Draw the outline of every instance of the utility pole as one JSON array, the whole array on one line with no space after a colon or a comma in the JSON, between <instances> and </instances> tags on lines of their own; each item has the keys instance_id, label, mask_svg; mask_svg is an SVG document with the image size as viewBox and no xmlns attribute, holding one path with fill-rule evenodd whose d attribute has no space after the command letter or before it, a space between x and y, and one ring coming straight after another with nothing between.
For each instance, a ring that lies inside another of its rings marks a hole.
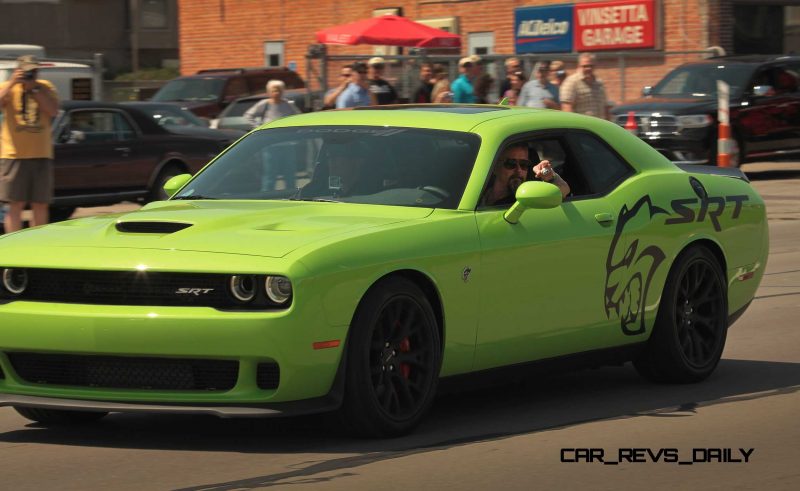
<instances>
[{"instance_id":1,"label":"utility pole","mask_svg":"<svg viewBox=\"0 0 800 491\"><path fill-rule=\"evenodd\" d=\"M139 0L128 0L130 8L130 32L131 54L132 71L135 72L139 70Z\"/></svg>"}]
</instances>

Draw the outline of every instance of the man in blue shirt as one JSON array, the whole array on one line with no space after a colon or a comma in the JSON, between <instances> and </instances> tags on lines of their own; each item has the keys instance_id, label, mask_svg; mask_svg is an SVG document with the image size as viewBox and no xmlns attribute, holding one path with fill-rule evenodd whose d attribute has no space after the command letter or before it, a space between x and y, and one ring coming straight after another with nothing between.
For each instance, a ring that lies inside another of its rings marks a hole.
<instances>
[{"instance_id":1,"label":"man in blue shirt","mask_svg":"<svg viewBox=\"0 0 800 491\"><path fill-rule=\"evenodd\" d=\"M367 72L367 68L365 64L360 62L352 63L352 68L349 85L341 94L336 101L336 108L343 108L365 106L373 105L377 104L375 97L369 90L369 81L366 76Z\"/></svg>"},{"instance_id":2,"label":"man in blue shirt","mask_svg":"<svg viewBox=\"0 0 800 491\"><path fill-rule=\"evenodd\" d=\"M451 85L451 90L453 93L453 103L464 103L471 104L477 101L474 91L473 83L477 79L481 72L481 59L476 55L462 58L459 62L459 68L462 73Z\"/></svg>"}]
</instances>

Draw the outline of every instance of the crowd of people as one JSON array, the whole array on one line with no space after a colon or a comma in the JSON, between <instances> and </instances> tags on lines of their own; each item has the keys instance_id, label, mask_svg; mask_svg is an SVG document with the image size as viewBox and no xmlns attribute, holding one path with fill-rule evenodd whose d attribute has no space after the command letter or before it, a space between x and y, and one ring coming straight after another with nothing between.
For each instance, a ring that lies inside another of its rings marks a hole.
<instances>
[{"instance_id":1,"label":"crowd of people","mask_svg":"<svg viewBox=\"0 0 800 491\"><path fill-rule=\"evenodd\" d=\"M584 53L579 56L575 72L568 76L565 63L561 61L537 61L528 77L524 72L521 60L515 57L505 60L505 77L496 85L492 76L484 71L482 59L476 55L460 58L458 65L459 75L454 81L449 81L446 66L436 63L421 63L419 70L419 81L408 102L413 103L451 103L482 104L501 101L505 104L538 108L559 109L609 119L609 105L603 83L594 73L595 58L594 54ZM358 62L342 67L337 85L326 93L323 105L327 109L398 103L398 92L384 77L386 62L383 57L373 57L366 63ZM492 88L498 85L497 97L493 97Z\"/></svg>"}]
</instances>

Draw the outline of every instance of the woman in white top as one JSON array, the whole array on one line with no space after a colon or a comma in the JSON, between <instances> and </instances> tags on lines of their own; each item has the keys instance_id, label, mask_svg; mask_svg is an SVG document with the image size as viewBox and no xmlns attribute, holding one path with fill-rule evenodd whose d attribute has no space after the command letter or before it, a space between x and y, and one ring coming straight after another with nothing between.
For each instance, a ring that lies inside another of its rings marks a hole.
<instances>
[{"instance_id":1,"label":"woman in white top","mask_svg":"<svg viewBox=\"0 0 800 491\"><path fill-rule=\"evenodd\" d=\"M300 113L293 102L284 98L285 85L283 81L277 80L271 80L266 84L268 98L260 101L244 113L244 118L255 128L263 124L288 116ZM280 149L276 148L264 152L262 156L262 166L261 187L262 191L271 191L275 190L278 177L283 176L284 190L295 189L295 180L296 169L292 168L294 160L284 155L280 155Z\"/></svg>"},{"instance_id":2,"label":"woman in white top","mask_svg":"<svg viewBox=\"0 0 800 491\"><path fill-rule=\"evenodd\" d=\"M300 112L296 107L293 102L286 99L283 96L286 87L284 82L279 80L270 80L266 86L267 98L260 101L244 113L244 118L250 123L253 128L286 116L297 114Z\"/></svg>"}]
</instances>

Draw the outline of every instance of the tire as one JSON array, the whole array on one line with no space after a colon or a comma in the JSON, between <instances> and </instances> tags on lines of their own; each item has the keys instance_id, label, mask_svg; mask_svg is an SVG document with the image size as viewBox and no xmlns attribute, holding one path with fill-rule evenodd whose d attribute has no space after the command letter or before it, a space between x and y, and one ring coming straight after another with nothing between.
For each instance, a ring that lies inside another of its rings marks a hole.
<instances>
[{"instance_id":1,"label":"tire","mask_svg":"<svg viewBox=\"0 0 800 491\"><path fill-rule=\"evenodd\" d=\"M148 194L145 202L162 201L169 198L166 194L163 188L167 181L171 178L187 172L182 167L176 164L167 164L159 173L154 181L153 185Z\"/></svg>"},{"instance_id":2,"label":"tire","mask_svg":"<svg viewBox=\"0 0 800 491\"><path fill-rule=\"evenodd\" d=\"M727 283L719 262L710 250L701 246L693 246L685 251L677 258L670 271L661 300L653 332L642 355L633 363L637 370L645 379L660 383L692 383L702 381L714 371L721 357L725 344L728 324L727 309Z\"/></svg>"},{"instance_id":3,"label":"tire","mask_svg":"<svg viewBox=\"0 0 800 491\"><path fill-rule=\"evenodd\" d=\"M107 415L107 412L74 411L68 410L57 410L27 407L14 407L15 410L22 416L30 420L46 425L51 425L55 426L59 425L82 424L90 423L101 419Z\"/></svg>"},{"instance_id":4,"label":"tire","mask_svg":"<svg viewBox=\"0 0 800 491\"><path fill-rule=\"evenodd\" d=\"M432 307L421 289L405 278L392 277L382 281L369 290L356 311L347 341L344 400L338 414L347 429L358 436L377 437L398 436L412 432L432 403L436 391L441 361L441 345L439 333Z\"/></svg>"},{"instance_id":5,"label":"tire","mask_svg":"<svg viewBox=\"0 0 800 491\"><path fill-rule=\"evenodd\" d=\"M51 207L49 210L49 222L52 223L63 221L69 219L75 211L77 207Z\"/></svg>"}]
</instances>

